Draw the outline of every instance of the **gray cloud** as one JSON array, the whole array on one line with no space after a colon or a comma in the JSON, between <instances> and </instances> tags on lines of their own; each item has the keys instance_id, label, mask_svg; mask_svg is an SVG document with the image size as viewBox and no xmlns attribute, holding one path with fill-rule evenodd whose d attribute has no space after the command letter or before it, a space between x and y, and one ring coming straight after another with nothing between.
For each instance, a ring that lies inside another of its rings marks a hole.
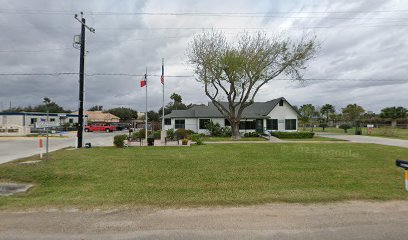
<instances>
[{"instance_id":1,"label":"gray cloud","mask_svg":"<svg viewBox=\"0 0 408 240\"><path fill-rule=\"evenodd\" d=\"M294 2L280 1L236 1L139 1L54 1L48 0L28 1L1 1L0 13L7 9L36 11L45 10L44 14L0 14L0 25L2 33L0 37L0 73L36 73L77 72L79 67L79 51L72 48L73 35L79 34L79 25L73 17L73 12L82 10L86 12L87 22L96 29L96 34L87 33L86 73L123 73L144 74L145 68L152 74L160 74L161 57L165 58L167 75L193 75L192 69L187 62L186 55L188 44L194 34L199 33L201 29L156 29L161 28L213 27L218 28L264 28L268 34L282 33L296 39L305 31L314 33L322 43L322 48L315 60L311 62L305 74L306 78L355 79L406 79L407 64L405 59L408 53L406 28L403 24L407 12L375 12L383 10L407 9L408 5L400 1L372 1L368 0L352 1L298 1ZM259 93L258 100L262 101L282 96L297 105L308 103L320 105L331 102L339 108L353 102L359 103L369 110L377 111L386 106L401 105L408 106L408 83L393 81L311 81L301 85L295 82L273 81ZM78 97L78 77L74 75L60 76L0 76L0 109L6 109L10 100L14 106L34 105L40 103L42 97L47 96L66 107L75 110ZM88 76L86 80L86 106L101 105L106 107L128 106L140 110L144 108L144 89L139 87L140 77L118 76ZM181 94L185 102L203 103L208 101L203 92L202 86L192 78L166 78L166 100L173 91ZM237 17L192 16L98 15L90 12L263 12L280 17L253 17L249 18ZM159 77L149 77L149 108L157 110L161 105L161 86ZM226 29L226 33L232 37L244 29ZM289 12L303 11L305 13L289 13L275 14L280 11ZM62 11L57 15L49 11Z\"/></svg>"}]
</instances>

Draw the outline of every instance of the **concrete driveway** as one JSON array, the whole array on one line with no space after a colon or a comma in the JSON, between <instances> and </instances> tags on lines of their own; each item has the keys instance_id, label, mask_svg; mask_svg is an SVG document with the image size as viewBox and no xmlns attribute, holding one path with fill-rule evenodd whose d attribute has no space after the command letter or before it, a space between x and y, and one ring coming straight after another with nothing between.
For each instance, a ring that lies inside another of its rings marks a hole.
<instances>
[{"instance_id":1,"label":"concrete driveway","mask_svg":"<svg viewBox=\"0 0 408 240\"><path fill-rule=\"evenodd\" d=\"M290 239L315 240L338 240L349 239L372 240L398 240L407 239L408 233L408 201L393 201L391 202L359 202L312 204L271 204L259 206L237 207L154 209L146 208L134 209L91 210L83 211L76 209L59 210L55 209L45 209L41 210L0 212L0 239L14 240L21 239L140 239L239 239L273 239L286 240Z\"/></svg>"},{"instance_id":2,"label":"concrete driveway","mask_svg":"<svg viewBox=\"0 0 408 240\"><path fill-rule=\"evenodd\" d=\"M315 135L319 136L338 139L342 140L346 140L351 142L362 143L370 143L384 145L402 147L408 148L408 140L404 140L388 138L378 137L365 136L357 135L335 134L329 133L322 133L320 132Z\"/></svg>"},{"instance_id":3,"label":"concrete driveway","mask_svg":"<svg viewBox=\"0 0 408 240\"><path fill-rule=\"evenodd\" d=\"M35 137L0 137L0 164L11 161L17 159L34 155L39 154L39 138ZM91 142L92 146L113 146L113 136L121 134L127 134L127 131L121 132L116 132L109 133L103 132L96 132L84 133L84 143ZM70 147L74 147L76 143L75 134L74 132L66 137L62 138L53 137L49 138L49 151L55 151L63 148ZM42 138L44 142L45 144L45 138Z\"/></svg>"}]
</instances>

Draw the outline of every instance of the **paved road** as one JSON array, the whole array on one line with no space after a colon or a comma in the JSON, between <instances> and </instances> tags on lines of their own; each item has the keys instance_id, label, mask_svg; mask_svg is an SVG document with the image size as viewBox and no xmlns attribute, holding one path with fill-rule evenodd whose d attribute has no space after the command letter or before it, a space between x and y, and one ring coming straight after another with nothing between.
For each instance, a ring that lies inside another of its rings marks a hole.
<instances>
[{"instance_id":1,"label":"paved road","mask_svg":"<svg viewBox=\"0 0 408 240\"><path fill-rule=\"evenodd\" d=\"M31 137L0 137L0 164L17 159L34 155L39 153L39 138ZM115 132L111 133L99 132L94 132L90 133L84 133L84 142L91 142L93 146L113 146L113 136L119 134L126 134L126 132ZM66 147L75 146L75 134L71 134L66 138L49 138L50 151L54 151Z\"/></svg>"},{"instance_id":2,"label":"paved road","mask_svg":"<svg viewBox=\"0 0 408 240\"><path fill-rule=\"evenodd\" d=\"M80 211L75 209L31 211L23 212L0 212L0 239L156 239L277 239L281 240L292 239L329 240L346 239L375 240L406 240L408 235L408 201L394 201L392 202L358 202L304 205L298 204L274 204L251 207L227 208L164 209L148 209L96 210Z\"/></svg>"},{"instance_id":3,"label":"paved road","mask_svg":"<svg viewBox=\"0 0 408 240\"><path fill-rule=\"evenodd\" d=\"M393 139L389 138L377 137L364 136L358 135L349 135L341 134L321 133L317 133L318 136L320 136L338 139L345 140L352 142L363 143L371 143L383 145L394 146L403 147L408 148L408 140Z\"/></svg>"}]
</instances>

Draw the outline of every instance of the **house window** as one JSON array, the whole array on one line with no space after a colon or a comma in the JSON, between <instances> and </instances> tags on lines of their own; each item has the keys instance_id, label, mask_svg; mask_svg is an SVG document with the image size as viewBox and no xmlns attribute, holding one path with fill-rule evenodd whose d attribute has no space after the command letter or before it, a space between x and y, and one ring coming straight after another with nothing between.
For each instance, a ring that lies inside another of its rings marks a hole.
<instances>
[{"instance_id":1,"label":"house window","mask_svg":"<svg viewBox=\"0 0 408 240\"><path fill-rule=\"evenodd\" d=\"M71 118L69 120L70 125L71 124L75 121Z\"/></svg>"},{"instance_id":2,"label":"house window","mask_svg":"<svg viewBox=\"0 0 408 240\"><path fill-rule=\"evenodd\" d=\"M296 130L296 119L286 119L285 122L285 130Z\"/></svg>"},{"instance_id":3,"label":"house window","mask_svg":"<svg viewBox=\"0 0 408 240\"><path fill-rule=\"evenodd\" d=\"M283 106L283 100L282 98L279 102L279 106Z\"/></svg>"},{"instance_id":4,"label":"house window","mask_svg":"<svg viewBox=\"0 0 408 240\"><path fill-rule=\"evenodd\" d=\"M31 124L35 124L37 122L37 118L31 118L30 122Z\"/></svg>"},{"instance_id":5,"label":"house window","mask_svg":"<svg viewBox=\"0 0 408 240\"><path fill-rule=\"evenodd\" d=\"M55 118L50 118L50 122L55 122Z\"/></svg>"},{"instance_id":6,"label":"house window","mask_svg":"<svg viewBox=\"0 0 408 240\"><path fill-rule=\"evenodd\" d=\"M210 119L199 119L199 129L207 129L206 125L210 122Z\"/></svg>"},{"instance_id":7,"label":"house window","mask_svg":"<svg viewBox=\"0 0 408 240\"><path fill-rule=\"evenodd\" d=\"M185 120L184 119L182 120L175 120L175 128L177 129L181 128L185 129Z\"/></svg>"},{"instance_id":8,"label":"house window","mask_svg":"<svg viewBox=\"0 0 408 240\"><path fill-rule=\"evenodd\" d=\"M224 126L231 126L230 121L227 119L225 119L224 122Z\"/></svg>"},{"instance_id":9,"label":"house window","mask_svg":"<svg viewBox=\"0 0 408 240\"><path fill-rule=\"evenodd\" d=\"M266 126L268 130L278 130L278 120L276 119L267 119Z\"/></svg>"},{"instance_id":10,"label":"house window","mask_svg":"<svg viewBox=\"0 0 408 240\"><path fill-rule=\"evenodd\" d=\"M167 125L171 125L171 119L169 118L165 118L164 120L164 124Z\"/></svg>"},{"instance_id":11,"label":"house window","mask_svg":"<svg viewBox=\"0 0 408 240\"><path fill-rule=\"evenodd\" d=\"M256 129L256 124L255 120L251 121L241 121L240 124L240 129L248 130L252 130Z\"/></svg>"}]
</instances>

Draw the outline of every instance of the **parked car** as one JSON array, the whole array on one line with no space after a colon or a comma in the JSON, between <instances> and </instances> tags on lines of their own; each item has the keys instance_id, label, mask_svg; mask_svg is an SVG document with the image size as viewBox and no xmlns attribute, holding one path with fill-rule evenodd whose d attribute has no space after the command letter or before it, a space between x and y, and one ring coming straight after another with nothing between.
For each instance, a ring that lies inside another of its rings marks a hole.
<instances>
[{"instance_id":1,"label":"parked car","mask_svg":"<svg viewBox=\"0 0 408 240\"><path fill-rule=\"evenodd\" d=\"M85 132L102 131L109 132L116 131L118 127L107 124L101 123L98 124L93 124L85 126L84 130Z\"/></svg>"},{"instance_id":2,"label":"parked car","mask_svg":"<svg viewBox=\"0 0 408 240\"><path fill-rule=\"evenodd\" d=\"M128 130L131 126L130 123L112 123L111 125L116 127L118 131L124 130Z\"/></svg>"}]
</instances>

